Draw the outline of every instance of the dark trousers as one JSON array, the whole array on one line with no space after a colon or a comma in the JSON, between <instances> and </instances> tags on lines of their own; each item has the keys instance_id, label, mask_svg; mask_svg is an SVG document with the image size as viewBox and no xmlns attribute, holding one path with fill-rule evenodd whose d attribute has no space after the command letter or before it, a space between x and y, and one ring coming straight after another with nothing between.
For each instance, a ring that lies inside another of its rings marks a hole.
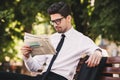
<instances>
[{"instance_id":1,"label":"dark trousers","mask_svg":"<svg viewBox=\"0 0 120 80\"><path fill-rule=\"evenodd\" d=\"M0 80L42 80L43 75L31 76L21 74L17 73L5 72L0 72ZM64 77L52 72L50 72L47 77L46 80L68 80L65 78Z\"/></svg>"}]
</instances>

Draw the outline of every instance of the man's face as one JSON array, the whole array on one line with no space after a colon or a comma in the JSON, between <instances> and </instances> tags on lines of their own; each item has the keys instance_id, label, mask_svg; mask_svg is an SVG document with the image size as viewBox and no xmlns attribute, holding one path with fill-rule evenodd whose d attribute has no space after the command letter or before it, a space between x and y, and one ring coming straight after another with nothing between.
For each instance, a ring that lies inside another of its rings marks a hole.
<instances>
[{"instance_id":1,"label":"man's face","mask_svg":"<svg viewBox=\"0 0 120 80\"><path fill-rule=\"evenodd\" d=\"M51 22L52 26L53 25L55 29L58 33L62 33L66 32L69 28L67 16L66 18L62 16L59 14L52 14L51 16L50 14Z\"/></svg>"}]
</instances>

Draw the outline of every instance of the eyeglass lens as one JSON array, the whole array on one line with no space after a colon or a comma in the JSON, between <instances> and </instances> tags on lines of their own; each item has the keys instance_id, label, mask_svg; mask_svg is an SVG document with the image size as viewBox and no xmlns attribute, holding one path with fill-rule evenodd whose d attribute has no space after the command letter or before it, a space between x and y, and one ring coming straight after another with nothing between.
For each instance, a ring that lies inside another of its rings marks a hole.
<instances>
[{"instance_id":1,"label":"eyeglass lens","mask_svg":"<svg viewBox=\"0 0 120 80\"><path fill-rule=\"evenodd\" d=\"M54 23L58 25L62 22L60 21L64 18L58 18L60 19L52 20L50 22L53 26L54 24Z\"/></svg>"}]
</instances>

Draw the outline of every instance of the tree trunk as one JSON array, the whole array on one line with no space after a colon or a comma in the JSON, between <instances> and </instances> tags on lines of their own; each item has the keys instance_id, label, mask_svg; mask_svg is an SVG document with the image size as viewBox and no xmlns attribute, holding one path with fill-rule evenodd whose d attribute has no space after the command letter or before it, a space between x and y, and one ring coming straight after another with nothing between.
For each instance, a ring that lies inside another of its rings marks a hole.
<instances>
[{"instance_id":1,"label":"tree trunk","mask_svg":"<svg viewBox=\"0 0 120 80\"><path fill-rule=\"evenodd\" d=\"M73 0L72 5L71 3L71 7L73 14L74 21L76 26L76 30L77 30L82 33L87 35L87 31L86 33L87 29L87 19L85 18L88 18L87 9L86 12L85 12L84 8L88 9L87 8L88 2L88 0L84 0L84 3L81 3L80 0Z\"/></svg>"}]
</instances>

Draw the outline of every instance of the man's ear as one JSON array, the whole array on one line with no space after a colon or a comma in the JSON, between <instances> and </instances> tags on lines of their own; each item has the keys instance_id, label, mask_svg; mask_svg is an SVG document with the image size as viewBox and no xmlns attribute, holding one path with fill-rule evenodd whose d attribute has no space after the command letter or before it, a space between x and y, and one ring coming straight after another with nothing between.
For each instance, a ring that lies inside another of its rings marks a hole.
<instances>
[{"instance_id":1,"label":"man's ear","mask_svg":"<svg viewBox=\"0 0 120 80\"><path fill-rule=\"evenodd\" d=\"M67 18L68 22L71 22L71 15L68 15Z\"/></svg>"}]
</instances>

